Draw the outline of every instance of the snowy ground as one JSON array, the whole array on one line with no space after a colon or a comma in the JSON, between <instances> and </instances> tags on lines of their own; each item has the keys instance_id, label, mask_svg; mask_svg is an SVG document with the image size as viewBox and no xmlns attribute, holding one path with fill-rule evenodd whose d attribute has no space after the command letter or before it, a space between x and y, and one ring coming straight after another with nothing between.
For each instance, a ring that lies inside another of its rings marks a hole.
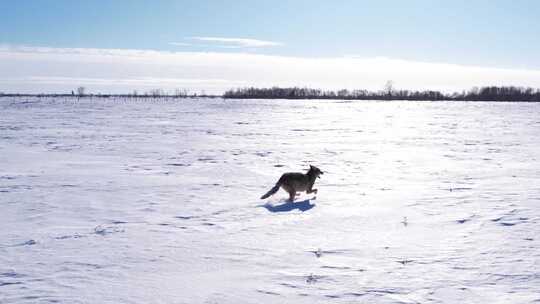
<instances>
[{"instance_id":1,"label":"snowy ground","mask_svg":"<svg viewBox=\"0 0 540 304\"><path fill-rule=\"evenodd\" d=\"M155 101L0 98L0 303L449 303L525 303L540 302L540 104L530 103L279 101L187 100ZM316 184L319 191L316 199L304 195L293 204L285 203L286 193L281 191L268 200L258 200L284 172L305 170L312 163L326 172Z\"/></svg>"}]
</instances>

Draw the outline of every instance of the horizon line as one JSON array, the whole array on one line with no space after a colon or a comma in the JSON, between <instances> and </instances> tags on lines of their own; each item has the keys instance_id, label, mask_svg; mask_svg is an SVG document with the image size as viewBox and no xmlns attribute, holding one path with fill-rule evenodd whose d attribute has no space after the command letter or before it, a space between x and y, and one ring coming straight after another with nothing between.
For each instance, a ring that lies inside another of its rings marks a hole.
<instances>
[{"instance_id":1,"label":"horizon line","mask_svg":"<svg viewBox=\"0 0 540 304\"><path fill-rule=\"evenodd\" d=\"M505 86L488 85L484 86L472 86L467 89L456 90L451 92L446 92L439 90L424 89L424 90L407 89L390 87L389 89L373 90L357 88L355 89L328 89L305 86L268 86L264 87L247 86L230 88L222 93L218 94L206 93L205 90L195 90L183 88L177 88L173 91L160 88L140 91L136 89L131 92L120 93L104 92L86 92L80 95L76 94L77 89L82 88L83 92L88 88L80 86L65 93L56 92L52 93L26 93L8 92L0 91L0 97L19 96L80 96L120 96L149 97L153 96L172 97L209 96L216 97L223 96L234 91L247 90L303 90L320 91L321 93L336 94L339 92L350 93L361 92L374 95L386 92L391 94L396 93L438 93L444 96L449 96L457 94L464 94L487 89L505 89L528 90L536 91L531 94L540 94L540 87L522 86L511 85Z\"/></svg>"}]
</instances>

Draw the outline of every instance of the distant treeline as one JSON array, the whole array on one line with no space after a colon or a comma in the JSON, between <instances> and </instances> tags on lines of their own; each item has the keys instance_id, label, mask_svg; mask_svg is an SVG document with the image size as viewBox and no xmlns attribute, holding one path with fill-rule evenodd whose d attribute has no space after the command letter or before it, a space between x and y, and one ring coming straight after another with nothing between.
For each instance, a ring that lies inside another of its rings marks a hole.
<instances>
[{"instance_id":1,"label":"distant treeline","mask_svg":"<svg viewBox=\"0 0 540 304\"><path fill-rule=\"evenodd\" d=\"M30 94L8 93L0 92L0 97L4 96L11 97L75 97L80 98L84 97L86 98L90 97L107 98L124 98L145 99L168 98L197 98L199 97L214 98L223 97L220 95L216 95L206 94L204 90L199 93L191 92L186 89L175 89L173 94L161 89L154 89L141 93L135 90L131 93L124 94L90 93L87 92L87 88L83 86L79 86L69 94L69 93L64 94L52 93Z\"/></svg>"},{"instance_id":2,"label":"distant treeline","mask_svg":"<svg viewBox=\"0 0 540 304\"><path fill-rule=\"evenodd\" d=\"M110 94L90 94L92 93L84 94L61 94L49 93L33 94L11 93L0 93L0 97L66 97L89 98L95 97L98 98L135 98L146 99L169 98L221 98L221 95L199 94L196 93L183 95L171 94Z\"/></svg>"},{"instance_id":3,"label":"distant treeline","mask_svg":"<svg viewBox=\"0 0 540 304\"><path fill-rule=\"evenodd\" d=\"M491 86L471 89L467 91L450 93L443 93L431 90L422 91L404 90L397 90L393 88L391 80L386 85L384 90L377 91L359 90L348 90L344 89L336 91L297 87L285 88L276 87L268 88L257 88L253 87L232 89L227 91L222 95L214 95L202 93L189 93L185 90L177 90L173 94L167 93L160 89L153 90L140 94L135 91L130 94L100 94L86 93L83 87L77 88L77 94L74 90L69 94L34 94L0 93L0 97L66 97L89 98L95 97L100 98L123 98L147 100L151 99L190 98L225 98L248 99L334 99L357 100L426 100L430 101L445 100L468 101L513 101L540 102L540 89L510 86L502 87Z\"/></svg>"},{"instance_id":4,"label":"distant treeline","mask_svg":"<svg viewBox=\"0 0 540 304\"><path fill-rule=\"evenodd\" d=\"M540 102L540 89L527 88L510 86L508 87L499 87L493 86L476 88L458 93L458 92L447 94L431 90L423 91L401 90L396 90L387 85L387 89L375 92L366 90L345 90L331 91L318 89L294 87L288 88L273 87L271 88L239 88L226 91L223 95L224 98L257 99L335 99L358 100L451 100L474 101L519 101Z\"/></svg>"}]
</instances>

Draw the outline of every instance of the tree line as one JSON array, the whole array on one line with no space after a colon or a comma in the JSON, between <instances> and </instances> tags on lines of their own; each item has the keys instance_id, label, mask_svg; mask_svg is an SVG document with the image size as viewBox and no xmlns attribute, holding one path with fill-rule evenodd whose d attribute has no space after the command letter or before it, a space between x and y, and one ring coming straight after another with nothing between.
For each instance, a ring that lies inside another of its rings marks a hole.
<instances>
[{"instance_id":1,"label":"tree line","mask_svg":"<svg viewBox=\"0 0 540 304\"><path fill-rule=\"evenodd\" d=\"M200 97L211 98L217 98L222 97L221 95L207 94L204 90L199 92L191 92L186 89L177 89L173 92L168 92L162 89L153 89L142 92L135 90L131 93L122 93L118 94L104 93L88 93L86 87L80 86L68 93L41 93L37 94L27 93L8 93L0 92L0 97L4 96L7 97L69 97L86 98L90 97L105 98L119 97L126 98L141 98L139 99L151 98L155 99L162 98L196 98Z\"/></svg>"},{"instance_id":2,"label":"tree line","mask_svg":"<svg viewBox=\"0 0 540 304\"><path fill-rule=\"evenodd\" d=\"M408 90L398 90L394 89L391 83L387 83L384 89L379 91L357 90L350 90L344 89L335 91L307 88L294 87L286 88L277 87L265 88L257 88L253 87L230 89L223 94L223 98L252 99L334 99L357 100L434 100L491 101L521 101L540 102L540 89L529 88L510 86L496 87L498 86L475 87L467 91L448 93L443 93L439 91L427 90L422 91Z\"/></svg>"},{"instance_id":3,"label":"tree line","mask_svg":"<svg viewBox=\"0 0 540 304\"><path fill-rule=\"evenodd\" d=\"M511 86L499 86L475 87L466 91L450 93L443 93L439 91L429 90L420 91L416 90L398 90L393 88L393 83L389 80L381 91L371 91L363 89L350 90L344 89L335 91L309 88L294 87L284 88L280 87L262 88L251 87L231 89L220 95L206 94L203 90L200 94L178 89L171 94L161 89L156 89L140 93L136 91L126 94L115 94L87 93L86 88L80 87L68 94L30 94L4 93L0 92L0 96L14 97L19 96L52 97L92 97L105 98L116 97L142 99L181 98L196 98L200 97L213 98L260 99L333 99L356 100L425 100L432 101L445 100L468 101L515 101L540 102L540 89Z\"/></svg>"}]
</instances>

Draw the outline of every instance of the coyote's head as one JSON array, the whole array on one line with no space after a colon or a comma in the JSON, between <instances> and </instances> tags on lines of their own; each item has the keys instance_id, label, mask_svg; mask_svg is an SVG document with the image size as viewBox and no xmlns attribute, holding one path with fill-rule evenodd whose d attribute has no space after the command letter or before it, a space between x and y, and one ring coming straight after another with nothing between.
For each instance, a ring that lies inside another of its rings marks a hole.
<instances>
[{"instance_id":1,"label":"coyote's head","mask_svg":"<svg viewBox=\"0 0 540 304\"><path fill-rule=\"evenodd\" d=\"M315 178L320 178L320 174L321 175L325 174L318 168L314 166L310 165L310 168L307 174L313 176L317 177Z\"/></svg>"}]
</instances>

